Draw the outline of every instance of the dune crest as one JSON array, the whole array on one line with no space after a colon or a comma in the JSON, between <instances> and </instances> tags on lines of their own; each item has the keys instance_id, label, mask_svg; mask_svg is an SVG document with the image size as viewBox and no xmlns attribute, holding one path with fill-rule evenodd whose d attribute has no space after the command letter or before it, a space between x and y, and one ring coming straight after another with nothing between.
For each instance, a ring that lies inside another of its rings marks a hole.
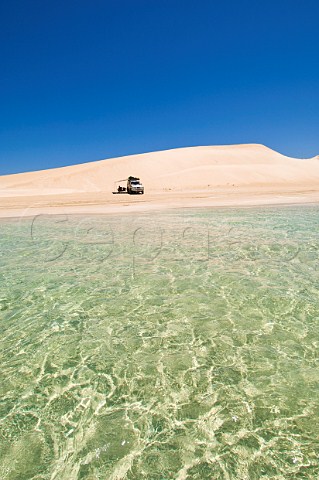
<instances>
[{"instance_id":1,"label":"dune crest","mask_svg":"<svg viewBox=\"0 0 319 480\"><path fill-rule=\"evenodd\" d=\"M287 157L263 145L255 144L240 144L242 145L189 147L120 157L53 169L10 175L0 177L0 190L3 196L7 194L23 195L28 194L58 194L111 191L114 187L114 182L130 175L140 176L148 191L162 191L166 189L181 191L211 187L225 186L229 184L244 185L271 185L285 183L300 184L311 181L319 184L319 173L318 156L311 159L304 160Z\"/></svg>"}]
</instances>

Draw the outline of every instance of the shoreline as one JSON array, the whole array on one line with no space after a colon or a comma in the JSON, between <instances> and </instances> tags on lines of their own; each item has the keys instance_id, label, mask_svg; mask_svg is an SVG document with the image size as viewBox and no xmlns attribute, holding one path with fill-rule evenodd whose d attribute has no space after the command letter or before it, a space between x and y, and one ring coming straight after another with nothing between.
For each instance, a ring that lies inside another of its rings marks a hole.
<instances>
[{"instance_id":1,"label":"shoreline","mask_svg":"<svg viewBox=\"0 0 319 480\"><path fill-rule=\"evenodd\" d=\"M106 192L99 192L82 194L78 193L65 195L40 195L24 197L20 196L10 197L0 197L0 218L26 218L38 215L54 215L65 214L72 215L125 214L148 213L167 210L206 208L245 208L274 206L319 205L319 190L277 189L267 190L262 189L239 189L235 192L229 189L217 190L208 192L207 190L172 192L151 193L143 195L134 196L130 195L115 197Z\"/></svg>"}]
</instances>

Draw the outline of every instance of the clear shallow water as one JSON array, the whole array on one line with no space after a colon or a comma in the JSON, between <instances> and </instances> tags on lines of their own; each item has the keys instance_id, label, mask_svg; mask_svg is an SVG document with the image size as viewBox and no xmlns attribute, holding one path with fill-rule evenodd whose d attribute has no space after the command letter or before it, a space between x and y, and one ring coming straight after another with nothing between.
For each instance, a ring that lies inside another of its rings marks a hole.
<instances>
[{"instance_id":1,"label":"clear shallow water","mask_svg":"<svg viewBox=\"0 0 319 480\"><path fill-rule=\"evenodd\" d=\"M229 210L189 210L133 216L49 217L4 221L0 225L0 480L195 479L317 479L319 469L319 305L318 301L319 259L319 207L299 207Z\"/></svg>"}]
</instances>

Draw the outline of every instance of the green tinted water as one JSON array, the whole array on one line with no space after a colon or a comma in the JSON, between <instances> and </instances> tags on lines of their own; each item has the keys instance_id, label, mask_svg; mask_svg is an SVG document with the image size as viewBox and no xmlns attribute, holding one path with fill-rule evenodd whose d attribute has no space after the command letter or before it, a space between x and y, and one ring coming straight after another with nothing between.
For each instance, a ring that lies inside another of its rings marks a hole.
<instances>
[{"instance_id":1,"label":"green tinted water","mask_svg":"<svg viewBox=\"0 0 319 480\"><path fill-rule=\"evenodd\" d=\"M261 209L180 211L133 216L49 217L2 221L0 235L0 480L71 480L262 479L316 479L319 471L319 329L318 281L319 277L319 207L290 207Z\"/></svg>"}]
</instances>

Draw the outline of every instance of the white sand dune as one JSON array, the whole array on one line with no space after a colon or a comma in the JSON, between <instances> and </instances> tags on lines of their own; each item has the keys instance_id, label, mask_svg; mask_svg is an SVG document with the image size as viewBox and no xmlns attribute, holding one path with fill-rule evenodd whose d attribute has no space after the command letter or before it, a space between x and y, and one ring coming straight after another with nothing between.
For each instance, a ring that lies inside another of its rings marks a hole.
<instances>
[{"instance_id":1,"label":"white sand dune","mask_svg":"<svg viewBox=\"0 0 319 480\"><path fill-rule=\"evenodd\" d=\"M110 196L116 181L132 175L140 177L144 184L146 193L143 198L144 207L148 200L154 204L155 200L161 205L172 203L172 197L174 205L186 203L190 206L192 198L196 200L196 193L201 192L204 197L215 198L219 195L236 194L238 204L239 192L242 198L262 193L270 196L275 193L284 195L298 192L319 193L319 156L309 159L296 159L285 156L262 145L254 144L239 145L192 147L127 156L54 169L10 175L0 177L0 213L9 210L27 208L31 203L47 207L54 206L100 204L101 206L121 204L125 198L125 205L142 201L134 196Z\"/></svg>"}]
</instances>

